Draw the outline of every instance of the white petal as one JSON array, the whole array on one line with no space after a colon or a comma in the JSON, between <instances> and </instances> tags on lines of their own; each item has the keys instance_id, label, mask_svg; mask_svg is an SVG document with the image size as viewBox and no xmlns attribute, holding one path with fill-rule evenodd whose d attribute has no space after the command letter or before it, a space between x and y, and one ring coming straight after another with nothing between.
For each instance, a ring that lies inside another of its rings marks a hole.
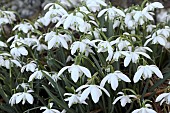
<instances>
[{"instance_id":1,"label":"white petal","mask_svg":"<svg viewBox=\"0 0 170 113\"><path fill-rule=\"evenodd\" d=\"M48 49L50 49L55 45L57 41L57 37L55 36L53 36L51 40L48 41Z\"/></svg>"},{"instance_id":2,"label":"white petal","mask_svg":"<svg viewBox=\"0 0 170 113\"><path fill-rule=\"evenodd\" d=\"M82 93L80 98L80 102L85 101L86 100L88 96L91 91L91 88L89 88L85 89Z\"/></svg>"},{"instance_id":3,"label":"white petal","mask_svg":"<svg viewBox=\"0 0 170 113\"><path fill-rule=\"evenodd\" d=\"M104 86L106 82L107 80L108 82L109 77L110 79L111 74L109 74L105 76L102 80L100 84L101 87L105 87ZM114 76L114 75L113 74L113 76Z\"/></svg>"},{"instance_id":4,"label":"white petal","mask_svg":"<svg viewBox=\"0 0 170 113\"><path fill-rule=\"evenodd\" d=\"M67 66L63 67L58 73L58 76L60 76L64 71L70 67L71 66Z\"/></svg>"},{"instance_id":5,"label":"white petal","mask_svg":"<svg viewBox=\"0 0 170 113\"><path fill-rule=\"evenodd\" d=\"M113 104L116 104L118 100L119 101L123 96L120 96L118 97L114 100Z\"/></svg>"},{"instance_id":6,"label":"white petal","mask_svg":"<svg viewBox=\"0 0 170 113\"><path fill-rule=\"evenodd\" d=\"M89 70L87 68L80 66L78 66L83 73L89 78L91 78L91 74Z\"/></svg>"},{"instance_id":7,"label":"white petal","mask_svg":"<svg viewBox=\"0 0 170 113\"><path fill-rule=\"evenodd\" d=\"M97 17L101 17L107 10L108 12L108 9L104 9L99 12Z\"/></svg>"},{"instance_id":8,"label":"white petal","mask_svg":"<svg viewBox=\"0 0 170 113\"><path fill-rule=\"evenodd\" d=\"M16 97L16 104L17 104L23 99L24 95L22 94Z\"/></svg>"},{"instance_id":9,"label":"white petal","mask_svg":"<svg viewBox=\"0 0 170 113\"><path fill-rule=\"evenodd\" d=\"M113 76L109 79L111 79L111 86L113 90L117 90L116 89L118 86L118 80L117 76L113 75L115 76Z\"/></svg>"},{"instance_id":10,"label":"white petal","mask_svg":"<svg viewBox=\"0 0 170 113\"><path fill-rule=\"evenodd\" d=\"M138 69L136 73L135 74L133 79L134 83L138 82L141 77L143 73L143 67L140 68L139 66Z\"/></svg>"},{"instance_id":11,"label":"white petal","mask_svg":"<svg viewBox=\"0 0 170 113\"><path fill-rule=\"evenodd\" d=\"M119 71L115 71L115 72L117 76L117 77L126 82L131 82L131 80L127 77L128 76Z\"/></svg>"},{"instance_id":12,"label":"white petal","mask_svg":"<svg viewBox=\"0 0 170 113\"><path fill-rule=\"evenodd\" d=\"M26 56L27 54L28 56L28 51L24 48L26 47L22 47L22 46L18 48L18 50L21 54Z\"/></svg>"},{"instance_id":13,"label":"white petal","mask_svg":"<svg viewBox=\"0 0 170 113\"><path fill-rule=\"evenodd\" d=\"M162 73L161 72L157 66L153 65L151 65L150 68L158 77L162 79L163 77Z\"/></svg>"},{"instance_id":14,"label":"white petal","mask_svg":"<svg viewBox=\"0 0 170 113\"><path fill-rule=\"evenodd\" d=\"M71 76L72 80L76 83L77 82L80 75L79 74L79 69L77 68L70 68L71 72Z\"/></svg>"},{"instance_id":15,"label":"white petal","mask_svg":"<svg viewBox=\"0 0 170 113\"><path fill-rule=\"evenodd\" d=\"M156 99L155 102L159 102L160 101L168 95L170 94L170 93L162 93L164 94L160 94Z\"/></svg>"},{"instance_id":16,"label":"white petal","mask_svg":"<svg viewBox=\"0 0 170 113\"><path fill-rule=\"evenodd\" d=\"M104 88L100 86L96 86L99 88L104 91L107 95L108 96L110 97L110 95L108 91Z\"/></svg>"},{"instance_id":17,"label":"white petal","mask_svg":"<svg viewBox=\"0 0 170 113\"><path fill-rule=\"evenodd\" d=\"M76 89L76 92L78 92L83 89L90 86L91 85L82 85L84 86L80 86L80 87Z\"/></svg>"},{"instance_id":18,"label":"white petal","mask_svg":"<svg viewBox=\"0 0 170 113\"><path fill-rule=\"evenodd\" d=\"M92 100L95 102L93 103L97 103L98 102L101 95L102 95L102 91L98 88L94 86L91 88L91 92Z\"/></svg>"},{"instance_id":19,"label":"white petal","mask_svg":"<svg viewBox=\"0 0 170 113\"><path fill-rule=\"evenodd\" d=\"M33 100L34 100L31 94L27 93L26 95L25 93L26 99L30 104L33 104Z\"/></svg>"},{"instance_id":20,"label":"white petal","mask_svg":"<svg viewBox=\"0 0 170 113\"><path fill-rule=\"evenodd\" d=\"M130 56L126 56L124 60L124 67L127 67L129 64L131 60L131 57Z\"/></svg>"}]
</instances>

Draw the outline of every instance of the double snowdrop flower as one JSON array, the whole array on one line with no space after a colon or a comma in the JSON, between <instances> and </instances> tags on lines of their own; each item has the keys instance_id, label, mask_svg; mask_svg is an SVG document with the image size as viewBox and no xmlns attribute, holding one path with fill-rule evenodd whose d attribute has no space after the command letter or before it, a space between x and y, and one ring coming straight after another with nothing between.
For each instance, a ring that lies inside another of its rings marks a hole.
<instances>
[{"instance_id":1,"label":"double snowdrop flower","mask_svg":"<svg viewBox=\"0 0 170 113\"><path fill-rule=\"evenodd\" d=\"M11 55L15 58L17 58L21 56L21 55L26 56L28 55L28 52L24 46L19 46L21 47L15 47L10 50Z\"/></svg>"},{"instance_id":2,"label":"double snowdrop flower","mask_svg":"<svg viewBox=\"0 0 170 113\"><path fill-rule=\"evenodd\" d=\"M104 9L99 12L97 17L101 17L102 15L106 13L106 19L105 17L106 21L108 17L110 21L111 20L114 20L115 18L120 16L125 17L125 13L119 9L118 9L113 6L114 7Z\"/></svg>"},{"instance_id":3,"label":"double snowdrop flower","mask_svg":"<svg viewBox=\"0 0 170 113\"><path fill-rule=\"evenodd\" d=\"M108 41L98 40L100 41L97 47L98 51L97 50L98 53L102 52L106 52L107 50L108 54L108 58L107 56L106 61L111 61L111 60L113 56L113 50L115 50L111 47L115 44L116 44L117 41L113 41L109 42Z\"/></svg>"},{"instance_id":4,"label":"double snowdrop flower","mask_svg":"<svg viewBox=\"0 0 170 113\"><path fill-rule=\"evenodd\" d=\"M135 74L133 79L134 83L138 82L142 76L144 79L144 80L148 78L151 78L153 73L155 73L158 77L162 79L163 77L163 76L161 72L157 66L155 65L147 65L143 66L139 66L136 73Z\"/></svg>"},{"instance_id":5,"label":"double snowdrop flower","mask_svg":"<svg viewBox=\"0 0 170 113\"><path fill-rule=\"evenodd\" d=\"M131 112L134 113L157 113L155 110L151 109L151 105L149 104L145 104L145 106L139 109L137 109Z\"/></svg>"},{"instance_id":6,"label":"double snowdrop flower","mask_svg":"<svg viewBox=\"0 0 170 113\"><path fill-rule=\"evenodd\" d=\"M75 94L69 93L65 93L64 96L71 96L63 100L70 102L68 104L69 108L74 104L78 104L76 103L83 104L88 104L84 101L81 102L80 99L81 94Z\"/></svg>"},{"instance_id":7,"label":"double snowdrop flower","mask_svg":"<svg viewBox=\"0 0 170 113\"><path fill-rule=\"evenodd\" d=\"M21 68L21 73L25 72L24 71L25 69L28 73L28 71L34 72L36 69L37 65L35 61L31 61L31 62L25 65Z\"/></svg>"},{"instance_id":8,"label":"double snowdrop flower","mask_svg":"<svg viewBox=\"0 0 170 113\"><path fill-rule=\"evenodd\" d=\"M138 98L134 95L126 95L122 92L118 92L117 94L122 96L117 97L114 101L113 104L115 104L120 100L122 108L123 106L124 108L127 103L131 103L133 101L129 98Z\"/></svg>"},{"instance_id":9,"label":"double snowdrop flower","mask_svg":"<svg viewBox=\"0 0 170 113\"><path fill-rule=\"evenodd\" d=\"M53 103L49 103L48 107L44 106L46 107L41 107L40 110L46 110L44 111L42 112L44 113L66 113L64 109L62 112L61 112L55 109L52 109Z\"/></svg>"},{"instance_id":10,"label":"double snowdrop flower","mask_svg":"<svg viewBox=\"0 0 170 113\"><path fill-rule=\"evenodd\" d=\"M149 55L146 53L142 51L138 51L140 50L138 49L134 51L123 51L121 52L124 56L125 54L124 65L126 68L132 60L132 63L137 63L138 59L139 59L139 55L141 55L149 59L151 59Z\"/></svg>"},{"instance_id":11,"label":"double snowdrop flower","mask_svg":"<svg viewBox=\"0 0 170 113\"><path fill-rule=\"evenodd\" d=\"M167 39L170 35L170 28L169 27L165 27L167 28L156 30L158 31L154 32L152 36L150 35L145 38L148 38L144 45L145 47L151 40L152 42L152 44L157 44L157 43L163 46L165 46L167 42Z\"/></svg>"},{"instance_id":12,"label":"double snowdrop flower","mask_svg":"<svg viewBox=\"0 0 170 113\"><path fill-rule=\"evenodd\" d=\"M85 1L86 5L90 11L95 12L100 10L101 8L101 6L107 6L107 3L106 5L105 0L82 0L80 1Z\"/></svg>"},{"instance_id":13,"label":"double snowdrop flower","mask_svg":"<svg viewBox=\"0 0 170 113\"><path fill-rule=\"evenodd\" d=\"M29 23L27 22L23 22L25 23L19 23L21 24L17 25L12 29L13 31L17 29L20 31L23 31L25 33L29 33L27 32L31 30L32 32L34 30L33 26Z\"/></svg>"},{"instance_id":14,"label":"double snowdrop flower","mask_svg":"<svg viewBox=\"0 0 170 113\"><path fill-rule=\"evenodd\" d=\"M28 82L30 82L34 80L35 79L41 79L45 76L42 75L45 74L49 76L50 75L47 71L35 69L37 70L32 74L31 75L29 78Z\"/></svg>"},{"instance_id":15,"label":"double snowdrop flower","mask_svg":"<svg viewBox=\"0 0 170 113\"><path fill-rule=\"evenodd\" d=\"M12 96L9 101L9 105L10 103L12 107L14 104L17 104L21 102L22 100L22 104L25 104L26 100L29 104L33 104L34 99L32 95L30 93L35 91L32 90L28 90L25 92L20 92L12 95Z\"/></svg>"},{"instance_id":16,"label":"double snowdrop flower","mask_svg":"<svg viewBox=\"0 0 170 113\"><path fill-rule=\"evenodd\" d=\"M116 90L118 86L118 81L122 80L126 82L131 82L131 80L124 74L120 71L115 71L114 73L110 73L105 76L102 80L100 84L101 87L104 87L105 84L108 80L109 85L110 83L112 88L114 90Z\"/></svg>"},{"instance_id":17,"label":"double snowdrop flower","mask_svg":"<svg viewBox=\"0 0 170 113\"><path fill-rule=\"evenodd\" d=\"M58 73L58 77L59 76L67 69L68 69L68 72L71 73L71 77L74 82L77 82L80 76L82 76L84 74L89 78L91 78L91 74L89 70L85 67L78 65L73 64L70 66L66 66L61 69Z\"/></svg>"},{"instance_id":18,"label":"double snowdrop flower","mask_svg":"<svg viewBox=\"0 0 170 113\"><path fill-rule=\"evenodd\" d=\"M161 94L157 97L155 102L157 102L161 101L160 104L161 106L163 103L164 102L169 105L170 105L170 92L168 93L163 93Z\"/></svg>"},{"instance_id":19,"label":"double snowdrop flower","mask_svg":"<svg viewBox=\"0 0 170 113\"><path fill-rule=\"evenodd\" d=\"M15 12L9 11L4 11L0 10L0 26L3 24L8 24L9 23L10 24L14 21L16 21L16 17L14 13Z\"/></svg>"},{"instance_id":20,"label":"double snowdrop flower","mask_svg":"<svg viewBox=\"0 0 170 113\"><path fill-rule=\"evenodd\" d=\"M89 53L93 53L94 54L93 50L91 49L92 47L90 46L95 46L95 45L92 40L91 42L89 39L84 39L80 42L81 41L76 41L72 44L70 50L71 48L71 53L73 56L78 49L80 51L78 52L84 53L85 51L85 56L88 56Z\"/></svg>"},{"instance_id":21,"label":"double snowdrop flower","mask_svg":"<svg viewBox=\"0 0 170 113\"><path fill-rule=\"evenodd\" d=\"M107 94L106 95L110 97L110 95L108 91L104 88L100 86L96 85L83 85L79 87L76 91L77 92L81 91L82 89L86 88L82 93L80 97L80 102L85 101L88 97L89 94L91 94L92 99L94 103L97 103L98 102L101 95L102 95L102 91L103 91Z\"/></svg>"},{"instance_id":22,"label":"double snowdrop flower","mask_svg":"<svg viewBox=\"0 0 170 113\"><path fill-rule=\"evenodd\" d=\"M56 32L50 31L52 32L47 33L45 37L45 41L48 42L48 49L52 49L50 48L54 47L58 46L57 47L61 46L65 48L66 49L68 49L68 44L67 43L68 39L71 40L71 36L70 35L66 35L65 33L65 35L59 34L57 36Z\"/></svg>"}]
</instances>

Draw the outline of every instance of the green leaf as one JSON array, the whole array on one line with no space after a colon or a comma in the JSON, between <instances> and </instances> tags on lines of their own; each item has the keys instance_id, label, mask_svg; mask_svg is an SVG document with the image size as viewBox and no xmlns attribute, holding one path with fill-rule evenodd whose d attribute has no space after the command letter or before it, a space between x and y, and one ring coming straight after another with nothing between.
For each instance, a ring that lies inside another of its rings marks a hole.
<instances>
[{"instance_id":1,"label":"green leaf","mask_svg":"<svg viewBox=\"0 0 170 113\"><path fill-rule=\"evenodd\" d=\"M66 110L67 111L69 112L67 113L75 113L75 111L73 109L69 108L68 107L68 106L65 102L60 100L50 92L50 91L47 87L43 85L44 88L48 94L54 101L55 102L59 105L57 106L60 106Z\"/></svg>"},{"instance_id":2,"label":"green leaf","mask_svg":"<svg viewBox=\"0 0 170 113\"><path fill-rule=\"evenodd\" d=\"M0 94L6 103L10 102L9 101L8 95L4 92L2 85L0 83Z\"/></svg>"}]
</instances>

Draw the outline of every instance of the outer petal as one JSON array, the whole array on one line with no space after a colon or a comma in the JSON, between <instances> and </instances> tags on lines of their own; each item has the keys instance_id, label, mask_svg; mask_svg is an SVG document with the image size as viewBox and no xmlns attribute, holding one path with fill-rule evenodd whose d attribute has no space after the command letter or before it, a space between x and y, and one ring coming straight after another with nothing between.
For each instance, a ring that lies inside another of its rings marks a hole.
<instances>
[{"instance_id":1,"label":"outer petal","mask_svg":"<svg viewBox=\"0 0 170 113\"><path fill-rule=\"evenodd\" d=\"M76 92L78 92L83 89L90 86L91 85L82 85L84 86L80 86L80 87L76 89Z\"/></svg>"},{"instance_id":2,"label":"outer petal","mask_svg":"<svg viewBox=\"0 0 170 113\"><path fill-rule=\"evenodd\" d=\"M80 69L87 77L91 78L91 74L89 70L86 68L82 66L78 66Z\"/></svg>"},{"instance_id":3,"label":"outer petal","mask_svg":"<svg viewBox=\"0 0 170 113\"><path fill-rule=\"evenodd\" d=\"M64 38L65 37L59 37L58 40L59 38L60 42L65 49L68 49L68 45Z\"/></svg>"},{"instance_id":4,"label":"outer petal","mask_svg":"<svg viewBox=\"0 0 170 113\"><path fill-rule=\"evenodd\" d=\"M119 71L115 71L115 72L117 76L117 77L126 82L131 82L131 81L126 75Z\"/></svg>"},{"instance_id":5,"label":"outer petal","mask_svg":"<svg viewBox=\"0 0 170 113\"><path fill-rule=\"evenodd\" d=\"M151 65L150 68L159 78L163 78L163 76L161 72L157 66L153 65Z\"/></svg>"},{"instance_id":6,"label":"outer petal","mask_svg":"<svg viewBox=\"0 0 170 113\"><path fill-rule=\"evenodd\" d=\"M112 74L111 73L107 75L102 79L102 80L100 84L101 87L104 87L105 84L107 80L108 82L108 80ZM114 76L114 75L113 74L113 76Z\"/></svg>"},{"instance_id":7,"label":"outer petal","mask_svg":"<svg viewBox=\"0 0 170 113\"><path fill-rule=\"evenodd\" d=\"M23 99L24 95L23 93L21 94L20 95L16 97L16 104L17 104Z\"/></svg>"},{"instance_id":8,"label":"outer petal","mask_svg":"<svg viewBox=\"0 0 170 113\"><path fill-rule=\"evenodd\" d=\"M94 103L97 103L98 102L101 95L102 95L102 91L98 88L94 86L92 86L91 91L92 101L93 99Z\"/></svg>"},{"instance_id":9,"label":"outer petal","mask_svg":"<svg viewBox=\"0 0 170 113\"><path fill-rule=\"evenodd\" d=\"M21 54L26 56L27 54L28 56L28 51L24 48L26 47L22 47L22 46L18 48L18 50Z\"/></svg>"},{"instance_id":10,"label":"outer petal","mask_svg":"<svg viewBox=\"0 0 170 113\"><path fill-rule=\"evenodd\" d=\"M34 100L31 94L27 93L24 95L26 96L26 100L31 104L33 104L33 100Z\"/></svg>"},{"instance_id":11,"label":"outer petal","mask_svg":"<svg viewBox=\"0 0 170 113\"><path fill-rule=\"evenodd\" d=\"M113 90L117 90L116 89L118 86L118 80L117 76L113 75L115 76L113 76L109 79L111 79L111 86Z\"/></svg>"},{"instance_id":12,"label":"outer petal","mask_svg":"<svg viewBox=\"0 0 170 113\"><path fill-rule=\"evenodd\" d=\"M143 73L143 67L138 67L138 69L136 73L135 74L133 79L134 83L138 82L141 77Z\"/></svg>"},{"instance_id":13,"label":"outer petal","mask_svg":"<svg viewBox=\"0 0 170 113\"><path fill-rule=\"evenodd\" d=\"M164 94L160 94L156 99L155 102L159 102L160 101L165 97L170 94L170 93L162 93Z\"/></svg>"},{"instance_id":14,"label":"outer petal","mask_svg":"<svg viewBox=\"0 0 170 113\"><path fill-rule=\"evenodd\" d=\"M79 77L79 69L75 67L76 68L70 68L71 72L71 77L74 82L77 82Z\"/></svg>"},{"instance_id":15,"label":"outer petal","mask_svg":"<svg viewBox=\"0 0 170 113\"><path fill-rule=\"evenodd\" d=\"M82 93L80 98L80 102L85 101L91 91L91 90L90 86L89 88L85 89Z\"/></svg>"},{"instance_id":16,"label":"outer petal","mask_svg":"<svg viewBox=\"0 0 170 113\"><path fill-rule=\"evenodd\" d=\"M116 104L118 100L119 101L123 96L120 96L118 97L114 100L113 104Z\"/></svg>"},{"instance_id":17,"label":"outer petal","mask_svg":"<svg viewBox=\"0 0 170 113\"><path fill-rule=\"evenodd\" d=\"M57 37L55 36L54 35L52 39L48 41L48 49L50 49L55 45L57 41Z\"/></svg>"},{"instance_id":18,"label":"outer petal","mask_svg":"<svg viewBox=\"0 0 170 113\"><path fill-rule=\"evenodd\" d=\"M99 12L97 17L101 17L107 10L108 12L108 9L104 9Z\"/></svg>"},{"instance_id":19,"label":"outer petal","mask_svg":"<svg viewBox=\"0 0 170 113\"><path fill-rule=\"evenodd\" d=\"M146 109L147 113L157 113L157 112L151 109Z\"/></svg>"},{"instance_id":20,"label":"outer petal","mask_svg":"<svg viewBox=\"0 0 170 113\"><path fill-rule=\"evenodd\" d=\"M63 67L58 73L58 76L60 76L64 71L70 67L71 66L65 66L67 67Z\"/></svg>"},{"instance_id":21,"label":"outer petal","mask_svg":"<svg viewBox=\"0 0 170 113\"><path fill-rule=\"evenodd\" d=\"M126 56L124 60L124 67L127 67L129 64L131 60L131 56Z\"/></svg>"}]
</instances>

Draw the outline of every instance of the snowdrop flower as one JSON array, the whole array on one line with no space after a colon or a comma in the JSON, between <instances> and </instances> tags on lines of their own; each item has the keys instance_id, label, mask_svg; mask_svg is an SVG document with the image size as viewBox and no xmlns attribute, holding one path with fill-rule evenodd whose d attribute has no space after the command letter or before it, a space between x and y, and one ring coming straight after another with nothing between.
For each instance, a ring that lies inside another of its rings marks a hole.
<instances>
[{"instance_id":1,"label":"snowdrop flower","mask_svg":"<svg viewBox=\"0 0 170 113\"><path fill-rule=\"evenodd\" d=\"M0 10L0 15L1 13L0 18L0 27L2 24L6 24L9 23L10 24L14 21L16 21L16 17L14 13L15 12L9 11L4 11Z\"/></svg>"},{"instance_id":2,"label":"snowdrop flower","mask_svg":"<svg viewBox=\"0 0 170 113\"><path fill-rule=\"evenodd\" d=\"M53 103L49 103L48 107L41 107L40 110L46 110L44 111L42 112L44 113L61 113L61 112L55 109L51 109L53 105Z\"/></svg>"},{"instance_id":3,"label":"snowdrop flower","mask_svg":"<svg viewBox=\"0 0 170 113\"><path fill-rule=\"evenodd\" d=\"M81 102L86 100L89 94L91 94L92 99L94 103L97 103L98 102L101 95L102 95L102 91L104 91L107 95L108 96L110 97L110 95L108 91L104 88L100 86L96 85L84 85L80 86L77 90L76 88L76 92L78 92L85 88L86 88L82 93L80 99Z\"/></svg>"},{"instance_id":4,"label":"snowdrop flower","mask_svg":"<svg viewBox=\"0 0 170 113\"><path fill-rule=\"evenodd\" d=\"M116 89L118 86L118 81L122 80L126 82L131 82L131 80L127 77L128 76L124 74L120 71L115 71L114 73L110 73L105 76L102 80L100 84L101 87L104 87L105 84L108 80L109 85L110 83L112 88L114 90L116 90Z\"/></svg>"},{"instance_id":5,"label":"snowdrop flower","mask_svg":"<svg viewBox=\"0 0 170 113\"><path fill-rule=\"evenodd\" d=\"M125 13L119 9L118 9L113 6L114 7L104 9L100 11L97 17L101 17L104 13L107 13L106 16L105 20L106 19L107 21L107 18L111 19L109 20L113 20L117 17L120 16L125 17ZM107 16L108 14L108 17Z\"/></svg>"},{"instance_id":6,"label":"snowdrop flower","mask_svg":"<svg viewBox=\"0 0 170 113\"><path fill-rule=\"evenodd\" d=\"M10 50L11 55L15 58L22 56L20 55L27 56L28 54L28 52L25 47L21 46L19 47L15 47Z\"/></svg>"},{"instance_id":7,"label":"snowdrop flower","mask_svg":"<svg viewBox=\"0 0 170 113\"><path fill-rule=\"evenodd\" d=\"M156 28L156 25L148 25L146 26L147 28L146 32L147 31L148 32L152 32L153 29Z\"/></svg>"},{"instance_id":8,"label":"snowdrop flower","mask_svg":"<svg viewBox=\"0 0 170 113\"><path fill-rule=\"evenodd\" d=\"M99 11L101 8L101 6L107 6L107 3L106 5L105 0L83 0L81 1L85 1L86 5L88 8L89 9L93 12Z\"/></svg>"},{"instance_id":9,"label":"snowdrop flower","mask_svg":"<svg viewBox=\"0 0 170 113\"><path fill-rule=\"evenodd\" d=\"M165 46L167 42L167 39L170 35L170 28L166 28L164 29L160 29L155 32L154 32L152 36L150 35L145 38L148 38L144 45L145 47L151 40L152 42L152 44L157 44L157 43L163 46Z\"/></svg>"},{"instance_id":10,"label":"snowdrop flower","mask_svg":"<svg viewBox=\"0 0 170 113\"><path fill-rule=\"evenodd\" d=\"M137 109L131 112L134 113L158 113L156 111L150 108L148 108L152 106L149 104L145 104L145 106L139 109Z\"/></svg>"},{"instance_id":11,"label":"snowdrop flower","mask_svg":"<svg viewBox=\"0 0 170 113\"><path fill-rule=\"evenodd\" d=\"M157 102L161 101L160 104L161 106L163 103L164 102L169 105L170 105L170 93L163 93L161 94L157 97L155 102Z\"/></svg>"},{"instance_id":12,"label":"snowdrop flower","mask_svg":"<svg viewBox=\"0 0 170 113\"><path fill-rule=\"evenodd\" d=\"M30 89L30 85L27 83L23 83L19 84L16 88L17 90L21 85L22 88L27 90L29 87Z\"/></svg>"},{"instance_id":13,"label":"snowdrop flower","mask_svg":"<svg viewBox=\"0 0 170 113\"><path fill-rule=\"evenodd\" d=\"M27 64L21 68L21 73L23 73L26 68L27 73L29 71L34 72L37 66L36 62L35 61L31 61L31 62Z\"/></svg>"},{"instance_id":14,"label":"snowdrop flower","mask_svg":"<svg viewBox=\"0 0 170 113\"><path fill-rule=\"evenodd\" d=\"M35 79L42 79L44 77L43 74L44 73L48 75L50 75L47 71L41 70L36 69L36 70L29 78L28 82L30 82L34 80Z\"/></svg>"},{"instance_id":15,"label":"snowdrop flower","mask_svg":"<svg viewBox=\"0 0 170 113\"><path fill-rule=\"evenodd\" d=\"M76 41L72 44L70 50L71 48L71 53L73 56L78 49L79 49L79 52L84 53L85 51L85 55L88 56L89 53L94 53L90 46L91 44L91 46L95 46L95 44L91 41L88 39L84 39L80 42L81 41Z\"/></svg>"},{"instance_id":16,"label":"snowdrop flower","mask_svg":"<svg viewBox=\"0 0 170 113\"><path fill-rule=\"evenodd\" d=\"M91 28L90 24L89 24L83 20L84 16L82 13L78 12L76 14L72 13L67 16L64 20L60 20L64 22L58 22L58 25L57 23L56 27L60 25L61 24L63 24L64 29L72 28L70 29L75 30L82 32L86 32Z\"/></svg>"},{"instance_id":17,"label":"snowdrop flower","mask_svg":"<svg viewBox=\"0 0 170 113\"><path fill-rule=\"evenodd\" d=\"M91 78L91 74L89 70L85 67L78 65L73 64L70 66L66 66L61 69L58 73L58 77L59 76L67 69L68 69L68 72L71 73L71 77L74 82L77 82L79 78L79 77L83 75L83 73L89 78Z\"/></svg>"},{"instance_id":18,"label":"snowdrop flower","mask_svg":"<svg viewBox=\"0 0 170 113\"><path fill-rule=\"evenodd\" d=\"M71 96L63 100L70 102L68 104L69 108L74 104L78 104L76 103L83 104L88 104L84 101L81 102L80 100L80 96L82 95L78 94L65 93L64 96Z\"/></svg>"},{"instance_id":19,"label":"snowdrop flower","mask_svg":"<svg viewBox=\"0 0 170 113\"><path fill-rule=\"evenodd\" d=\"M65 47L63 48L68 49L68 45L66 41L66 39L71 38L69 35L64 35L60 34L56 35L56 32L50 31L52 32L47 33L45 37L45 41L48 42L48 49L50 49L55 46L59 47L60 46Z\"/></svg>"},{"instance_id":20,"label":"snowdrop flower","mask_svg":"<svg viewBox=\"0 0 170 113\"><path fill-rule=\"evenodd\" d=\"M140 80L141 76L145 79L147 78L151 78L153 73L155 73L158 77L162 79L163 77L162 73L161 72L157 66L155 65L146 65L144 66L139 66L136 73L135 74L133 79L134 83L138 82Z\"/></svg>"},{"instance_id":21,"label":"snowdrop flower","mask_svg":"<svg viewBox=\"0 0 170 113\"><path fill-rule=\"evenodd\" d=\"M58 21L60 21L62 17L68 15L67 11L61 6L58 4L54 3L50 3L48 4L44 7L44 11L45 10L49 8L49 12L48 10L47 12L43 18L39 20L39 22L46 26L48 26L50 22L55 23ZM46 21L43 21L44 20Z\"/></svg>"},{"instance_id":22,"label":"snowdrop flower","mask_svg":"<svg viewBox=\"0 0 170 113\"><path fill-rule=\"evenodd\" d=\"M134 51L135 52L129 51L123 51L121 52L124 56L125 54L124 65L126 68L132 60L132 63L137 63L138 59L139 59L139 55L141 55L149 59L151 59L149 55L144 52Z\"/></svg>"},{"instance_id":23,"label":"snowdrop flower","mask_svg":"<svg viewBox=\"0 0 170 113\"><path fill-rule=\"evenodd\" d=\"M34 30L33 26L29 23L27 22L23 22L25 23L19 23L21 24L17 25L12 29L13 31L17 29L17 27L19 31L23 31L24 33L28 33L29 30L33 31Z\"/></svg>"},{"instance_id":24,"label":"snowdrop flower","mask_svg":"<svg viewBox=\"0 0 170 113\"><path fill-rule=\"evenodd\" d=\"M32 95L29 93L33 92L33 90L29 90L25 92L18 92L20 93L13 94L9 101L9 105L10 103L12 107L14 104L17 104L21 102L22 100L22 104L25 104L26 100L29 104L33 104L34 99Z\"/></svg>"},{"instance_id":25,"label":"snowdrop flower","mask_svg":"<svg viewBox=\"0 0 170 113\"><path fill-rule=\"evenodd\" d=\"M159 8L160 9L165 7L161 4L163 3L158 2L154 2L152 3L147 3L145 8L142 10L147 11L152 11L156 8Z\"/></svg>"},{"instance_id":26,"label":"snowdrop flower","mask_svg":"<svg viewBox=\"0 0 170 113\"><path fill-rule=\"evenodd\" d=\"M115 41L110 41L112 42L104 41L101 40L101 42L99 39L100 42L97 47L98 51L97 50L98 53L102 52L106 52L107 50L108 54L108 58L107 56L106 61L111 61L111 60L113 56L113 50L112 46L117 42Z\"/></svg>"},{"instance_id":27,"label":"snowdrop flower","mask_svg":"<svg viewBox=\"0 0 170 113\"><path fill-rule=\"evenodd\" d=\"M129 98L138 98L134 95L126 95L122 92L119 92L116 94L123 95L118 97L114 100L113 104L115 104L120 100L122 108L123 106L124 108L127 103L131 103L133 101Z\"/></svg>"}]
</instances>

